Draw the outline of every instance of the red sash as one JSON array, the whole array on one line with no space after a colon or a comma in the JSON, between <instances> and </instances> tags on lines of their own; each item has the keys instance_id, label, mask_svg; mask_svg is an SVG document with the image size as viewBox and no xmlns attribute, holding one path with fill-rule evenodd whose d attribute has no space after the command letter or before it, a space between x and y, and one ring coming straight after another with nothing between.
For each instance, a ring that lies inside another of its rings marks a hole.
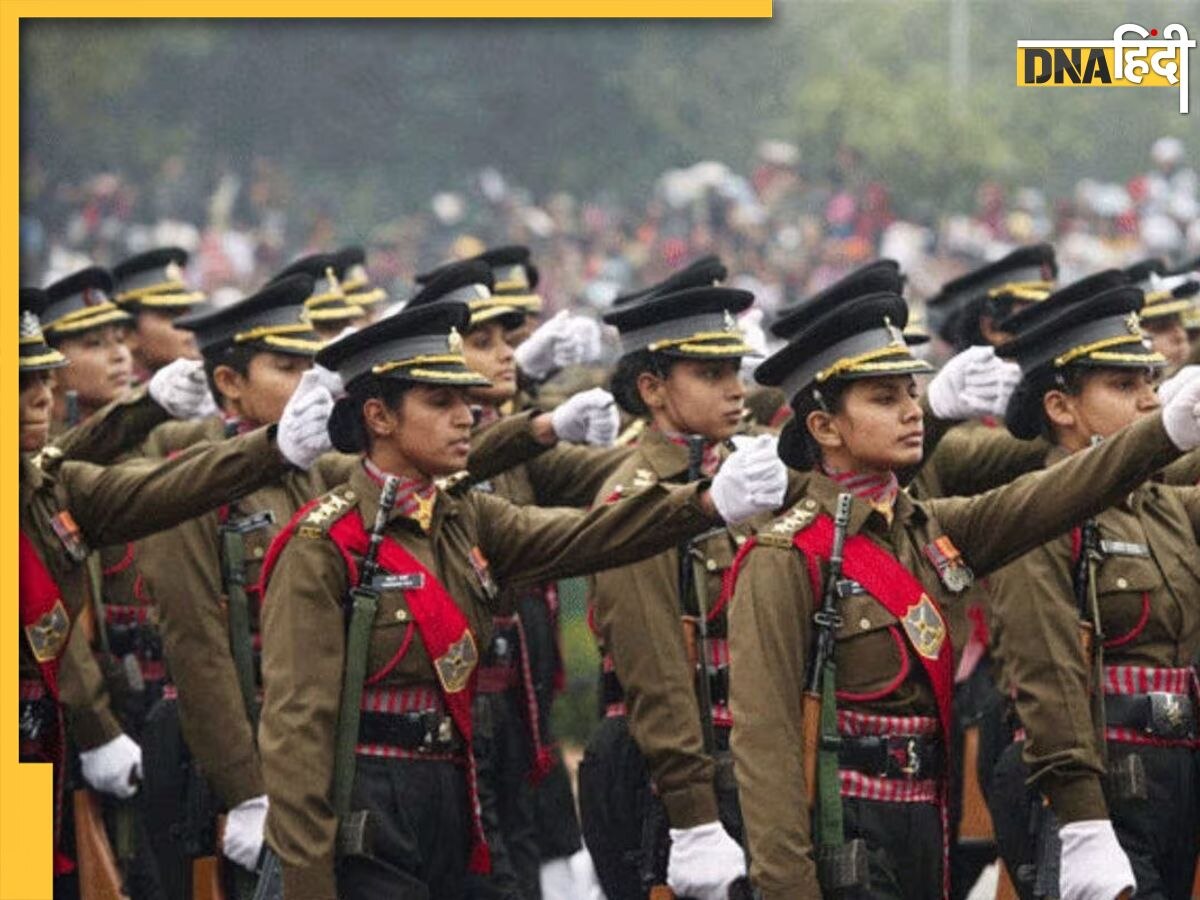
<instances>
[{"instance_id":1,"label":"red sash","mask_svg":"<svg viewBox=\"0 0 1200 900\"><path fill-rule=\"evenodd\" d=\"M475 758L473 753L471 708L475 691L478 651L466 617L438 579L395 540L386 536L380 544L378 560L381 568L392 574L421 574L423 583L421 587L405 589L404 594L417 629L435 668L446 708L464 740L466 751L468 788L472 814L473 832L469 868L471 872L484 873L490 872L490 855L482 825ZM337 519L327 533L343 555L351 582L357 582L359 569L354 557L366 554L370 539L357 510ZM260 583L263 594L279 554L315 501L300 510L272 544L264 563Z\"/></svg>"},{"instance_id":2,"label":"red sash","mask_svg":"<svg viewBox=\"0 0 1200 900\"><path fill-rule=\"evenodd\" d=\"M860 533L847 538L844 547L843 574L859 584L901 622L904 633L926 672L935 695L946 754L950 752L950 731L954 668L953 651L948 630L940 610L917 578L893 556ZM831 551L834 527L830 516L823 514L815 519L811 525L794 535L794 545L802 552L812 557L827 559Z\"/></svg>"},{"instance_id":3,"label":"red sash","mask_svg":"<svg viewBox=\"0 0 1200 900\"><path fill-rule=\"evenodd\" d=\"M61 820L61 805L65 767L65 733L62 708L59 702L58 669L60 659L69 638L72 624L61 598L60 590L28 536L21 530L19 536L19 601L21 626L29 647L38 664L46 689L55 702L56 724L54 733L44 745L45 752L53 767L54 791L54 873L60 875L74 870L73 862L58 850Z\"/></svg>"}]
</instances>

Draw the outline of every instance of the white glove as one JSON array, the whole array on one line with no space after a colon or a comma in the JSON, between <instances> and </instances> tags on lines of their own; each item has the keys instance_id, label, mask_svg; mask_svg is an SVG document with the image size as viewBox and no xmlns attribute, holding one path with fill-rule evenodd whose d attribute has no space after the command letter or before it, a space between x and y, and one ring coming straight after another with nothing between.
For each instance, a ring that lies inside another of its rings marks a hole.
<instances>
[{"instance_id":1,"label":"white glove","mask_svg":"<svg viewBox=\"0 0 1200 900\"><path fill-rule=\"evenodd\" d=\"M934 415L943 420L960 421L989 415L1002 416L1012 393L1022 376L1018 364L998 358L992 346L975 346L957 354L946 363L928 385L927 396Z\"/></svg>"},{"instance_id":2,"label":"white glove","mask_svg":"<svg viewBox=\"0 0 1200 900\"><path fill-rule=\"evenodd\" d=\"M96 790L123 799L131 798L138 790L142 777L142 752L140 746L127 735L123 733L95 749L79 752L83 777Z\"/></svg>"},{"instance_id":3,"label":"white glove","mask_svg":"<svg viewBox=\"0 0 1200 900\"><path fill-rule=\"evenodd\" d=\"M1124 892L1136 890L1136 881L1129 859L1119 844L1110 820L1080 820L1059 828L1061 846L1060 879L1060 900L1113 900Z\"/></svg>"},{"instance_id":4,"label":"white glove","mask_svg":"<svg viewBox=\"0 0 1200 900\"><path fill-rule=\"evenodd\" d=\"M217 407L208 386L202 361L180 358L159 369L150 379L148 391L152 399L175 419L195 419L217 414Z\"/></svg>"},{"instance_id":5,"label":"white glove","mask_svg":"<svg viewBox=\"0 0 1200 900\"><path fill-rule=\"evenodd\" d=\"M725 460L712 480L710 495L719 515L729 524L736 524L759 514L774 511L782 504L787 489L787 471L777 452L777 439L769 434L752 438L741 436L733 438L737 450Z\"/></svg>"},{"instance_id":6,"label":"white glove","mask_svg":"<svg viewBox=\"0 0 1200 900\"><path fill-rule=\"evenodd\" d=\"M607 390L595 388L574 395L555 409L551 415L551 425L558 439L572 443L584 443L603 446L611 445L618 435L620 424L620 416L613 397Z\"/></svg>"},{"instance_id":7,"label":"white glove","mask_svg":"<svg viewBox=\"0 0 1200 900\"><path fill-rule=\"evenodd\" d=\"M563 310L537 328L515 351L515 360L521 370L535 380L545 379L553 370L583 362L587 353L589 339L578 322L579 318Z\"/></svg>"},{"instance_id":8,"label":"white glove","mask_svg":"<svg viewBox=\"0 0 1200 900\"><path fill-rule=\"evenodd\" d=\"M1188 365L1182 367L1173 375L1158 386L1157 393L1160 403L1165 404L1170 401L1181 388L1194 378L1200 376L1200 365Z\"/></svg>"},{"instance_id":9,"label":"white glove","mask_svg":"<svg viewBox=\"0 0 1200 900\"><path fill-rule=\"evenodd\" d=\"M333 449L328 430L328 421L335 405L334 395L330 388L341 384L335 373L320 367L315 367L304 374L285 407L277 431L277 445L282 455L296 467L307 470L319 456Z\"/></svg>"},{"instance_id":10,"label":"white glove","mask_svg":"<svg viewBox=\"0 0 1200 900\"><path fill-rule=\"evenodd\" d=\"M243 868L254 871L257 865L263 844L265 823L269 805L268 796L262 795L242 802L227 813L222 842L222 853Z\"/></svg>"},{"instance_id":11,"label":"white glove","mask_svg":"<svg viewBox=\"0 0 1200 900\"><path fill-rule=\"evenodd\" d=\"M1179 384L1173 378L1169 389L1170 397L1163 403L1162 412L1163 427L1173 444L1182 451L1189 451L1200 446L1200 377L1189 377Z\"/></svg>"},{"instance_id":12,"label":"white glove","mask_svg":"<svg viewBox=\"0 0 1200 900\"><path fill-rule=\"evenodd\" d=\"M719 820L698 826L682 829L670 828L671 843L667 874L668 885L677 896L693 898L697 900L725 900L731 883L746 874L745 857L742 849L725 830Z\"/></svg>"}]
</instances>

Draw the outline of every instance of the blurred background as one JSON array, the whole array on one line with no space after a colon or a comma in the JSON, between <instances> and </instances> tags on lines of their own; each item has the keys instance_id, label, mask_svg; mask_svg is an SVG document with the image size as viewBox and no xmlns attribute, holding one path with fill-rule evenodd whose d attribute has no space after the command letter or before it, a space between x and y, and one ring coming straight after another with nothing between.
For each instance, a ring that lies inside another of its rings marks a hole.
<instances>
[{"instance_id":1,"label":"blurred background","mask_svg":"<svg viewBox=\"0 0 1200 900\"><path fill-rule=\"evenodd\" d=\"M1015 86L1016 42L1021 39L1107 39L1126 21L1148 28L1181 22L1200 35L1200 2L806 2L778 0L769 21L255 21L24 20L21 27L21 283L42 284L92 262L107 264L153 246L177 243L193 253L188 276L221 303L253 290L297 255L357 242L366 246L372 280L404 299L416 272L504 241L531 246L548 310L603 311L615 293L650 282L703 253L720 253L737 285L755 291L762 316L881 254L902 262L917 307L941 282L1025 242L1053 241L1066 279L1156 254L1178 263L1200 254L1197 114L1179 115L1177 90L1023 90ZM583 617L583 592L572 587L563 593L572 688L558 710L560 735L582 737L594 716L595 653Z\"/></svg>"}]
</instances>

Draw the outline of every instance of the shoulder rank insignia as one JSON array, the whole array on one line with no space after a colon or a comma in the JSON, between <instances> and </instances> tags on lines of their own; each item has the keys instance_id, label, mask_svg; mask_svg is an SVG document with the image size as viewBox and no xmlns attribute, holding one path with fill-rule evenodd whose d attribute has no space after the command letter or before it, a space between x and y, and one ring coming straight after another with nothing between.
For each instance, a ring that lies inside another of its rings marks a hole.
<instances>
[{"instance_id":1,"label":"shoulder rank insignia","mask_svg":"<svg viewBox=\"0 0 1200 900\"><path fill-rule=\"evenodd\" d=\"M640 468L635 471L632 487L640 489L650 487L657 483L657 479L653 472L648 469Z\"/></svg>"},{"instance_id":2,"label":"shoulder rank insignia","mask_svg":"<svg viewBox=\"0 0 1200 900\"><path fill-rule=\"evenodd\" d=\"M449 647L446 652L435 660L435 669L444 691L449 694L460 692L465 688L478 661L477 649L472 632L468 629L463 632L462 636Z\"/></svg>"},{"instance_id":3,"label":"shoulder rank insignia","mask_svg":"<svg viewBox=\"0 0 1200 900\"><path fill-rule=\"evenodd\" d=\"M339 492L334 491L326 495L309 511L300 524L297 533L300 537L313 538L320 537L323 531L354 505L355 496L351 491Z\"/></svg>"},{"instance_id":4,"label":"shoulder rank insignia","mask_svg":"<svg viewBox=\"0 0 1200 900\"><path fill-rule=\"evenodd\" d=\"M902 624L913 646L921 656L930 659L936 658L946 637L946 626L939 611L926 593L922 593L920 599L907 610L902 620Z\"/></svg>"},{"instance_id":5,"label":"shoulder rank insignia","mask_svg":"<svg viewBox=\"0 0 1200 900\"><path fill-rule=\"evenodd\" d=\"M610 494L605 498L604 503L609 504L614 503L621 499L624 495L624 487L621 485L616 485Z\"/></svg>"},{"instance_id":6,"label":"shoulder rank insignia","mask_svg":"<svg viewBox=\"0 0 1200 900\"><path fill-rule=\"evenodd\" d=\"M56 600L53 607L24 629L31 650L37 662L42 663L55 659L61 655L70 633L70 620L61 598Z\"/></svg>"},{"instance_id":7,"label":"shoulder rank insignia","mask_svg":"<svg viewBox=\"0 0 1200 900\"><path fill-rule=\"evenodd\" d=\"M795 506L784 515L771 524L770 531L775 534L786 535L790 536L806 527L815 519L816 513L814 509L800 506Z\"/></svg>"},{"instance_id":8,"label":"shoulder rank insignia","mask_svg":"<svg viewBox=\"0 0 1200 900\"><path fill-rule=\"evenodd\" d=\"M462 470L451 475L435 480L435 484L439 491L453 494L465 488L470 477L469 470Z\"/></svg>"},{"instance_id":9,"label":"shoulder rank insignia","mask_svg":"<svg viewBox=\"0 0 1200 900\"><path fill-rule=\"evenodd\" d=\"M81 531L69 511L63 510L50 519L52 528L70 558L77 563L81 563L87 558L89 551L82 537Z\"/></svg>"},{"instance_id":10,"label":"shoulder rank insignia","mask_svg":"<svg viewBox=\"0 0 1200 900\"><path fill-rule=\"evenodd\" d=\"M924 546L923 553L935 567L942 582L946 589L954 593L961 593L972 585L975 576L965 562L961 553L948 536L944 535Z\"/></svg>"},{"instance_id":11,"label":"shoulder rank insignia","mask_svg":"<svg viewBox=\"0 0 1200 900\"><path fill-rule=\"evenodd\" d=\"M54 470L64 458L63 452L59 447L52 445L46 445L33 457L32 462L36 467L44 472L49 472Z\"/></svg>"}]
</instances>

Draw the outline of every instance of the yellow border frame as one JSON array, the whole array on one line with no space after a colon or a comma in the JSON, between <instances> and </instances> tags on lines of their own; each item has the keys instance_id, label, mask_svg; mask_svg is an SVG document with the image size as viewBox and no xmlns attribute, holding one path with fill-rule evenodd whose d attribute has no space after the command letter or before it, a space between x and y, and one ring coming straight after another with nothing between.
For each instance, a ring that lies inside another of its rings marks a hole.
<instances>
[{"instance_id":1,"label":"yellow border frame","mask_svg":"<svg viewBox=\"0 0 1200 900\"><path fill-rule=\"evenodd\" d=\"M0 217L0 272L5 273L8 298L17 296L19 254L19 31L21 18L272 18L325 18L331 10L328 4L309 0L182 0L170 6L138 0L90 3L79 0L0 0L0 162L5 214ZM17 662L11 639L0 643L0 710L0 748L0 797L0 900L38 900L52 897L51 817L51 772L47 765L18 765L16 692ZM337 18L738 18L770 18L773 0L573 0L460 0L452 7L429 0L401 3L378 0L348 0L337 7ZM3 594L14 604L17 592L16 540L18 485L10 476L4 478L0 502L7 511L0 540L5 549L7 580ZM15 406L5 419L12 448L18 444L17 387L17 345L6 341L0 364L0 394Z\"/></svg>"}]
</instances>

